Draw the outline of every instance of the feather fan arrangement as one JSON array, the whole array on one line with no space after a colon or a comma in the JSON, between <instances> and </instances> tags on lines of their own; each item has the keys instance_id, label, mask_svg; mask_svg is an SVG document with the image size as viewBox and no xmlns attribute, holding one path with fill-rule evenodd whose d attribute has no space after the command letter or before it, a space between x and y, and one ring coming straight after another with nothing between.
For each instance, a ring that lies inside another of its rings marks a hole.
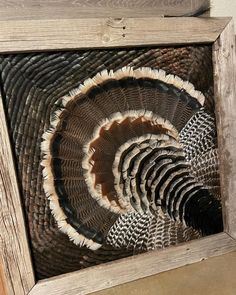
<instances>
[{"instance_id":1,"label":"feather fan arrangement","mask_svg":"<svg viewBox=\"0 0 236 295\"><path fill-rule=\"evenodd\" d=\"M213 89L212 50L210 45L197 45L193 46L129 48L17 54L0 56L2 94L16 159L16 165L31 247L36 279L43 279L151 250L166 247L201 237L221 230L221 204Z\"/></svg>"},{"instance_id":2,"label":"feather fan arrangement","mask_svg":"<svg viewBox=\"0 0 236 295\"><path fill-rule=\"evenodd\" d=\"M205 97L202 93L195 90L192 84L173 75L167 75L164 71L147 68L138 68L126 67L114 72L105 70L86 80L79 88L72 91L58 102L59 108L52 115L50 128L43 134L42 150L45 155L43 161L44 190L50 201L50 207L60 228L77 245L96 250L106 243L115 248L125 248L142 251L165 247L198 236L222 232L222 215L221 204L214 192L214 185L207 176L215 166L210 164L217 157L215 124L214 119L204 106ZM205 170L197 167L204 158Z\"/></svg>"}]
</instances>

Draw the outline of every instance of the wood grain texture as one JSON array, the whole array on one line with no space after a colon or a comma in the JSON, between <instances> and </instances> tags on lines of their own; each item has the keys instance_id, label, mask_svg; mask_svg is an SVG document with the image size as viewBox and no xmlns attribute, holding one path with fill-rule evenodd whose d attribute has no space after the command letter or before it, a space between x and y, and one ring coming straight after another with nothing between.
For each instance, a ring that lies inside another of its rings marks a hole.
<instances>
[{"instance_id":1,"label":"wood grain texture","mask_svg":"<svg viewBox=\"0 0 236 295\"><path fill-rule=\"evenodd\" d=\"M1 255L0 258L0 294L3 295L7 295L7 293L5 287L5 277L3 269L3 264L1 259Z\"/></svg>"},{"instance_id":2,"label":"wood grain texture","mask_svg":"<svg viewBox=\"0 0 236 295\"><path fill-rule=\"evenodd\" d=\"M69 19L59 20L8 21L0 21L0 52L4 53L29 51L52 50L65 50L83 48L95 48L118 47L132 46L155 45L169 45L199 43L207 43L214 42L218 37L229 21L229 18L135 18L111 19L97 18L89 19L79 19L73 20Z\"/></svg>"},{"instance_id":3,"label":"wood grain texture","mask_svg":"<svg viewBox=\"0 0 236 295\"><path fill-rule=\"evenodd\" d=\"M175 16L192 15L208 5L210 0L128 0L68 0L70 1L64 0L38 0L34 1L30 0L0 0L0 19L3 20L52 19L70 18L69 19L104 17L133 17L168 16Z\"/></svg>"},{"instance_id":4,"label":"wood grain texture","mask_svg":"<svg viewBox=\"0 0 236 295\"><path fill-rule=\"evenodd\" d=\"M222 195L224 199L224 221L225 231L227 232L236 239L236 194L235 196L236 188L236 155L235 151L236 143L236 75L235 43L233 19L227 26L214 45L213 50L214 72L215 89L216 109L219 147L220 165L220 170Z\"/></svg>"},{"instance_id":5,"label":"wood grain texture","mask_svg":"<svg viewBox=\"0 0 236 295\"><path fill-rule=\"evenodd\" d=\"M2 102L0 97L0 230L0 244L1 280L4 281L4 285L7 295L23 295L28 294L29 290L33 287L34 283L33 269L32 269L30 253L27 241L24 222L15 172L11 150Z\"/></svg>"},{"instance_id":6,"label":"wood grain texture","mask_svg":"<svg viewBox=\"0 0 236 295\"><path fill-rule=\"evenodd\" d=\"M236 250L236 244L234 240L225 233L220 234L189 242L175 247L171 247L161 251L155 251L131 257L114 262L90 268L44 280L38 282L34 288L30 291L29 295L41 295L45 294L50 295L76 295L85 294L114 286L119 284L128 282L175 268L185 265L203 260L209 257L217 256L231 251Z\"/></svg>"}]
</instances>

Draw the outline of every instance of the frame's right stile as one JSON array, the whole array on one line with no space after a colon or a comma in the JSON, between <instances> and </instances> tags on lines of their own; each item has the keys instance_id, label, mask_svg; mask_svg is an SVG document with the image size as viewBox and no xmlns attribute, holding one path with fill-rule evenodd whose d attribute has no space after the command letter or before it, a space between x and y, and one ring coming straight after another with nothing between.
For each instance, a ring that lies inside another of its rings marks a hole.
<instances>
[{"instance_id":1,"label":"frame's right stile","mask_svg":"<svg viewBox=\"0 0 236 295\"><path fill-rule=\"evenodd\" d=\"M236 78L235 71L236 67L235 50L235 40L233 20L231 20L213 45L214 84L216 108L216 113L218 137L220 165L221 189L222 196L224 200L223 204L224 228L225 232L235 239L236 239L236 162L236 155L235 151L236 143L236 129L235 125L236 119Z\"/></svg>"}]
</instances>

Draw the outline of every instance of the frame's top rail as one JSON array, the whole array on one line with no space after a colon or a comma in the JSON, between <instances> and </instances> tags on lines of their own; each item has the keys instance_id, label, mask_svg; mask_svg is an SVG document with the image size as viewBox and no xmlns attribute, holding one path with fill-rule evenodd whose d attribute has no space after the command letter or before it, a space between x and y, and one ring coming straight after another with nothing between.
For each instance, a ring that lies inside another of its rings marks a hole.
<instances>
[{"instance_id":1,"label":"frame's top rail","mask_svg":"<svg viewBox=\"0 0 236 295\"><path fill-rule=\"evenodd\" d=\"M213 43L219 36L229 22L231 18L191 18L187 17L179 18L174 18L143 17L141 18L122 18L118 19L108 18L72 19L36 20L0 21L0 53L4 53L34 51L67 50L76 49L117 47L157 45L171 45L201 43Z\"/></svg>"}]
</instances>

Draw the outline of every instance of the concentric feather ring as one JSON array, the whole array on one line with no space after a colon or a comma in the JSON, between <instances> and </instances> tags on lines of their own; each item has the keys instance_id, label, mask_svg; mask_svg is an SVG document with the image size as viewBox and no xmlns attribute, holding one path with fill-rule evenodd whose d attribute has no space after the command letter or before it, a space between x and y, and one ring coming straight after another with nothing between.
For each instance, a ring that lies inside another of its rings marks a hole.
<instances>
[{"instance_id":1,"label":"concentric feather ring","mask_svg":"<svg viewBox=\"0 0 236 295\"><path fill-rule=\"evenodd\" d=\"M144 250L154 249L202 235L218 232L222 230L222 215L220 202L214 194L214 186L209 178L198 174L199 158L214 159L216 147L216 136L214 120L204 107L204 97L202 93L195 90L193 85L173 75L167 75L164 71L147 68L137 68L126 67L116 71L103 71L91 79L85 80L83 84L58 102L58 109L51 118L51 126L44 134L41 148L44 155L42 162L45 192L50 201L50 207L59 227L75 244L96 250L105 243L117 248L123 247Z\"/></svg>"}]
</instances>

